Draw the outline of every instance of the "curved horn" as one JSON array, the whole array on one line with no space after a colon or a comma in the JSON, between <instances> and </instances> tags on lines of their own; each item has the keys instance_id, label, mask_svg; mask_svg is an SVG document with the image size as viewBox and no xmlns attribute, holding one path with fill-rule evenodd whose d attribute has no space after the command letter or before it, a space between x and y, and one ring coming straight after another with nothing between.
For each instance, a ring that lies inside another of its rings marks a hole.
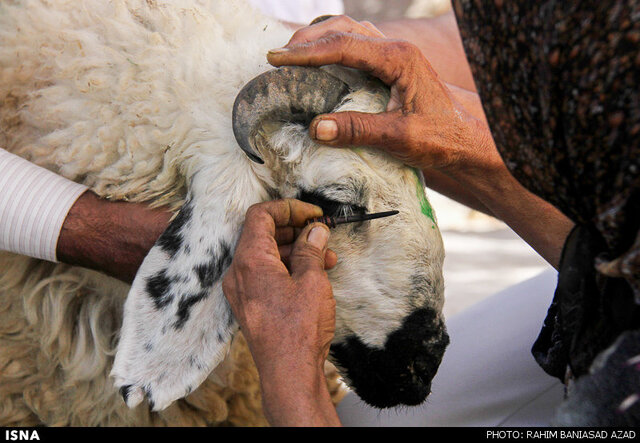
<instances>
[{"instance_id":1,"label":"curved horn","mask_svg":"<svg viewBox=\"0 0 640 443\"><path fill-rule=\"evenodd\" d=\"M261 164L265 163L257 154L251 139L265 121L280 121L287 122L296 121L309 123L316 115L331 112L348 92L349 88L343 81L318 68L288 66L268 71L258 76L245 85L236 97L233 109L233 131L238 144L251 160Z\"/></svg>"}]
</instances>

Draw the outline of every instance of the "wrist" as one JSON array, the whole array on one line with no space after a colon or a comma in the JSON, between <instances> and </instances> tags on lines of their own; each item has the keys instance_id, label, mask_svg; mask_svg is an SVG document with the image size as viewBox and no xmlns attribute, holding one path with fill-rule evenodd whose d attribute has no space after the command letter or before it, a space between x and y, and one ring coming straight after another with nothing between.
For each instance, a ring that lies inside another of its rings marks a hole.
<instances>
[{"instance_id":1,"label":"wrist","mask_svg":"<svg viewBox=\"0 0 640 443\"><path fill-rule=\"evenodd\" d=\"M92 191L86 191L79 197L69 211L62 226L56 248L56 254L58 259L63 263L75 265L82 265L92 257L87 251L86 245L90 243L91 238L89 226L94 223L95 213L94 207L97 203L98 198Z\"/></svg>"},{"instance_id":2,"label":"wrist","mask_svg":"<svg viewBox=\"0 0 640 443\"><path fill-rule=\"evenodd\" d=\"M497 218L503 221L551 265L557 268L565 239L574 223L552 205L525 188L510 172L501 160L500 163L483 168L469 168L467 173L458 173L456 178L463 187L472 190L474 196Z\"/></svg>"},{"instance_id":3,"label":"wrist","mask_svg":"<svg viewBox=\"0 0 640 443\"><path fill-rule=\"evenodd\" d=\"M475 197L486 205L488 200L511 190L519 184L508 170L501 157L495 144L489 128L484 122L468 114L465 118L461 118L456 129L457 136L453 144L453 151L460 153L450 167L442 171L463 186L471 190Z\"/></svg>"},{"instance_id":4,"label":"wrist","mask_svg":"<svg viewBox=\"0 0 640 443\"><path fill-rule=\"evenodd\" d=\"M287 355L275 355L267 361L256 362L257 369L261 375L261 380L266 380L289 379L312 384L316 386L317 382L321 380L324 381L324 362L317 362L316 358L310 357L306 358L298 352L292 351Z\"/></svg>"},{"instance_id":5,"label":"wrist","mask_svg":"<svg viewBox=\"0 0 640 443\"><path fill-rule=\"evenodd\" d=\"M444 84L450 95L452 108L451 115L447 120L447 130L441 130L441 134L449 134L446 138L441 139L441 145L439 151L450 153L448 160L440 169L440 171L460 183L466 182L474 189L482 190L486 187L491 187L494 177L500 177L508 180L509 173L497 149L483 109L482 103L477 93L448 84ZM426 169L431 165L426 165Z\"/></svg>"},{"instance_id":6,"label":"wrist","mask_svg":"<svg viewBox=\"0 0 640 443\"><path fill-rule=\"evenodd\" d=\"M268 420L274 426L339 426L340 424L337 414L331 400L323 370L316 368L314 364L312 369L308 367L294 368L284 366L284 370L260 371L260 377L263 405Z\"/></svg>"},{"instance_id":7,"label":"wrist","mask_svg":"<svg viewBox=\"0 0 640 443\"><path fill-rule=\"evenodd\" d=\"M170 213L160 210L152 210L141 204L121 202L112 202L102 199L89 190L81 195L69 212L62 227L57 246L57 257L61 262L97 270L127 282L132 281L142 261L159 236L167 226L170 217Z\"/></svg>"}]
</instances>

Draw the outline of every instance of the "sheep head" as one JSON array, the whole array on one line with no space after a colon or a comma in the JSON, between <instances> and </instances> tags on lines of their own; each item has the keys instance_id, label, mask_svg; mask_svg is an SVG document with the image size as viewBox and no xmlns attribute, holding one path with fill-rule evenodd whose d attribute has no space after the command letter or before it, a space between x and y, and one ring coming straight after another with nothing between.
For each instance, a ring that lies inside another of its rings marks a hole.
<instances>
[{"instance_id":1,"label":"sheep head","mask_svg":"<svg viewBox=\"0 0 640 443\"><path fill-rule=\"evenodd\" d=\"M195 390L224 358L237 326L220 285L231 258L248 206L272 198L296 198L319 205L329 215L398 209L398 216L335 228L329 246L338 254L339 262L329 273L337 304L336 332L330 356L352 388L367 402L378 407L420 404L430 392L430 386L448 341L442 317L443 287L442 274L443 246L431 208L425 196L422 175L380 151L369 149L336 149L318 145L309 138L307 124L318 113L345 110L379 112L385 108L389 95L388 88L356 71L331 66L321 69L288 67L265 73L248 83L237 98L232 125L239 144L251 160L238 149L199 149L193 163L199 166L189 180L186 203L143 261L126 301L118 349L111 374L130 408L147 399L154 410L159 410Z\"/></svg>"},{"instance_id":2,"label":"sheep head","mask_svg":"<svg viewBox=\"0 0 640 443\"><path fill-rule=\"evenodd\" d=\"M314 143L308 136L308 124L316 114L345 110L379 112L384 110L390 94L384 85L355 71L333 66L324 70L315 68L285 67L266 72L248 83L238 95L234 108L233 128L239 145L256 164L255 171L268 183L273 196L297 198L318 205L330 216L398 209L400 214L391 218L337 227L333 230L329 246L339 255L338 265L329 272L337 304L336 336L332 344L330 357L348 383L365 402L378 407L419 404L425 399L448 342L441 311L443 300L442 262L444 255L441 239L432 210L424 194L422 175L379 151L371 149L335 149Z\"/></svg>"}]
</instances>

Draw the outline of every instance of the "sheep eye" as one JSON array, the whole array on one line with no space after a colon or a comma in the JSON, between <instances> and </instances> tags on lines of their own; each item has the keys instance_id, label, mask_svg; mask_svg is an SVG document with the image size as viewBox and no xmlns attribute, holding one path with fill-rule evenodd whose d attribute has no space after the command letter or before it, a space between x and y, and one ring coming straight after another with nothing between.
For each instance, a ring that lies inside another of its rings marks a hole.
<instances>
[{"instance_id":1,"label":"sheep eye","mask_svg":"<svg viewBox=\"0 0 640 443\"><path fill-rule=\"evenodd\" d=\"M366 213L366 208L352 203L337 201L317 192L301 191L298 197L299 200L316 205L322 208L325 215L334 216L339 216L361 214Z\"/></svg>"}]
</instances>

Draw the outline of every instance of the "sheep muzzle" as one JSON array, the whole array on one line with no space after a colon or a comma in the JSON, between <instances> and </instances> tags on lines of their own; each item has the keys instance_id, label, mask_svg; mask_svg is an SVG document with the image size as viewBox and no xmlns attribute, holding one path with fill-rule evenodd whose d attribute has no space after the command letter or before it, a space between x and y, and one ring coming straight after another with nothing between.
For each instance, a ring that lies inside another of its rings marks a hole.
<instances>
[{"instance_id":1,"label":"sheep muzzle","mask_svg":"<svg viewBox=\"0 0 640 443\"><path fill-rule=\"evenodd\" d=\"M433 309L422 308L415 311L406 318L401 327L389 335L383 349L378 349L367 345L356 335L349 336L344 342L331 345L331 359L348 380L348 385L353 388L360 398L370 405L379 408L386 408L404 405L411 406L421 404L430 393L432 379L436 374L449 340L443 321Z\"/></svg>"}]
</instances>

